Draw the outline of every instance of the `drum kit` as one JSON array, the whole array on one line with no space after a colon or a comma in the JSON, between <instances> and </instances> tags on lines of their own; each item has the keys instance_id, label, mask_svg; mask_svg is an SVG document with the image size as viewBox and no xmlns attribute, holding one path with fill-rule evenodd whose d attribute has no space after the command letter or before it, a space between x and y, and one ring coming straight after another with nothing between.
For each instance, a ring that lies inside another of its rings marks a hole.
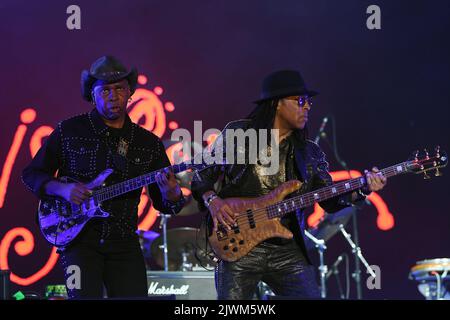
<instances>
[{"instance_id":1,"label":"drum kit","mask_svg":"<svg viewBox=\"0 0 450 320\"><path fill-rule=\"evenodd\" d=\"M305 231L305 245L308 250L317 249L320 263L318 268L320 281L321 298L327 298L327 287L326 282L330 276L334 275L338 284L339 293L341 299L349 298L348 293L349 285L347 280L347 295L344 295L338 274L337 267L344 257L348 258L348 254L341 254L333 264L330 270L324 262L324 254L327 247L325 243L335 235L340 232L348 243L352 250L355 261L355 269L352 276L356 283L358 299L361 299L361 273L359 263L363 263L367 270L374 279L378 276L368 263L362 254L361 249L358 244L356 231L354 227L355 237L355 243L352 239L352 236L346 231L345 226L351 218L355 219L359 208L356 206L351 206L332 214L325 213L317 227Z\"/></svg>"},{"instance_id":2,"label":"drum kit","mask_svg":"<svg viewBox=\"0 0 450 320\"><path fill-rule=\"evenodd\" d=\"M215 262L209 258L204 249L202 249L202 244L205 245L205 237L200 235L200 230L195 228L187 227L167 229L166 243L164 243L164 237L157 235L154 237L155 232L152 231L142 232L143 236L148 238L155 237L151 240L146 242L143 247L144 256L146 260L151 259L154 265L167 271L204 271L213 267ZM167 257L168 265L165 265L165 247L167 247ZM148 264L148 269L156 269Z\"/></svg>"},{"instance_id":3,"label":"drum kit","mask_svg":"<svg viewBox=\"0 0 450 320\"><path fill-rule=\"evenodd\" d=\"M450 300L450 258L438 258L436 259L430 259L418 261L410 270L409 279L416 281L418 284L418 291L428 300Z\"/></svg>"},{"instance_id":4,"label":"drum kit","mask_svg":"<svg viewBox=\"0 0 450 320\"><path fill-rule=\"evenodd\" d=\"M199 229L190 227L182 227L178 228L167 229L163 228L163 232L161 234L154 231L148 231L138 230L138 234L140 241L142 251L146 262L146 266L148 270L182 271L200 271L211 270L215 265L215 261L206 253L206 239L204 234ZM162 220L167 219L165 216Z\"/></svg>"},{"instance_id":5,"label":"drum kit","mask_svg":"<svg viewBox=\"0 0 450 320\"><path fill-rule=\"evenodd\" d=\"M305 242L306 248L311 251L314 247L318 250L320 261L319 271L321 282L321 293L322 297L326 298L326 287L325 282L329 276L333 273L333 270L329 270L323 261L323 254L326 248L325 242L339 232L342 233L350 245L354 254L365 266L374 279L376 275L362 255L361 250L351 239L351 237L344 228L354 213L357 213L353 207L349 207L334 214L330 215L326 213L323 219L315 229L310 229L305 232L306 237ZM438 258L418 261L411 269L409 275L409 279L417 282L419 292L428 300L450 300L450 258ZM332 268L335 268L342 258L340 258L334 263ZM342 291L341 298L343 298Z\"/></svg>"},{"instance_id":6,"label":"drum kit","mask_svg":"<svg viewBox=\"0 0 450 320\"><path fill-rule=\"evenodd\" d=\"M152 270L177 271L199 271L212 270L216 263L213 258L208 255L205 234L196 228L189 227L171 228L170 229L162 228L163 232L161 234L153 231L146 231L138 230L138 234L147 269ZM164 222L169 217L163 217L160 219Z\"/></svg>"},{"instance_id":7,"label":"drum kit","mask_svg":"<svg viewBox=\"0 0 450 320\"><path fill-rule=\"evenodd\" d=\"M206 235L197 228L185 227L167 229L167 225L171 215L160 214L159 213L160 221L159 229L163 232L147 231L138 230L141 246L148 270L181 271L199 271L212 270L216 263L213 258L208 255ZM177 215L177 217L184 217L194 215L199 213L198 204L191 195L189 196L183 209ZM176 175L178 181L181 187L190 189L190 185L193 173L186 171Z\"/></svg>"}]
</instances>

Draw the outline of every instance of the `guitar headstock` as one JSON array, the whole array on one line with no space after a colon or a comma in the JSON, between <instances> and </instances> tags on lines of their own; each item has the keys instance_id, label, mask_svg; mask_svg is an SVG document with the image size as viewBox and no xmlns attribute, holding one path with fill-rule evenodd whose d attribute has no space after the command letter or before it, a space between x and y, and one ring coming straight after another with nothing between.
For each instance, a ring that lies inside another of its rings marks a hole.
<instances>
[{"instance_id":1,"label":"guitar headstock","mask_svg":"<svg viewBox=\"0 0 450 320\"><path fill-rule=\"evenodd\" d=\"M448 159L446 152L441 150L439 146L437 146L434 151L434 155L430 155L426 148L423 152L415 151L412 156L408 162L407 166L408 170L417 174L424 173L424 179L430 179L429 171L434 171L434 176L442 176L440 169L445 167L447 165Z\"/></svg>"}]
</instances>

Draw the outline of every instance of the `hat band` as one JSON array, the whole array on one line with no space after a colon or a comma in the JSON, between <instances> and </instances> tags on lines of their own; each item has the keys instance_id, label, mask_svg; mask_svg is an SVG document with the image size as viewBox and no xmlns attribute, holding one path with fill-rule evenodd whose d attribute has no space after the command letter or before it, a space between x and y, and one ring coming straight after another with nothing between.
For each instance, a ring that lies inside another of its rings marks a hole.
<instances>
[{"instance_id":1,"label":"hat band","mask_svg":"<svg viewBox=\"0 0 450 320\"><path fill-rule=\"evenodd\" d=\"M305 86L299 87L295 86L297 87L289 87L276 90L266 91L262 93L261 98L262 99L264 99L270 97L284 95L288 95L294 93L307 93L308 91Z\"/></svg>"}]
</instances>

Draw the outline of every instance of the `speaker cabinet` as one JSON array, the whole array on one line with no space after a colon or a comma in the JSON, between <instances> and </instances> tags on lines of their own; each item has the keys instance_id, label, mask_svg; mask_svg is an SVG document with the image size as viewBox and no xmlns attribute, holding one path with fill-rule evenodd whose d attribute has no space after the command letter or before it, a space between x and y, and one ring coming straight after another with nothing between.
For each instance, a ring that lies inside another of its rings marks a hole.
<instances>
[{"instance_id":1,"label":"speaker cabinet","mask_svg":"<svg viewBox=\"0 0 450 320\"><path fill-rule=\"evenodd\" d=\"M213 271L188 271L184 272L178 271L147 271L148 287L148 296L153 297L175 295L177 300L215 300L217 295L216 294Z\"/></svg>"}]
</instances>

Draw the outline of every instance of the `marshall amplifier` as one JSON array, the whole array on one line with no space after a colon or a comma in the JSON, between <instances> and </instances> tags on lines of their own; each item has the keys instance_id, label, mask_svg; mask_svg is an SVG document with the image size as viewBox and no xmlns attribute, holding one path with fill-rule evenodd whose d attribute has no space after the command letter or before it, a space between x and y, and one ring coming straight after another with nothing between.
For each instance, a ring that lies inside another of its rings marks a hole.
<instances>
[{"instance_id":1,"label":"marshall amplifier","mask_svg":"<svg viewBox=\"0 0 450 320\"><path fill-rule=\"evenodd\" d=\"M216 300L216 294L213 271L188 271L184 272L162 271L147 271L148 287L148 296L153 297L175 295L177 300Z\"/></svg>"}]
</instances>

